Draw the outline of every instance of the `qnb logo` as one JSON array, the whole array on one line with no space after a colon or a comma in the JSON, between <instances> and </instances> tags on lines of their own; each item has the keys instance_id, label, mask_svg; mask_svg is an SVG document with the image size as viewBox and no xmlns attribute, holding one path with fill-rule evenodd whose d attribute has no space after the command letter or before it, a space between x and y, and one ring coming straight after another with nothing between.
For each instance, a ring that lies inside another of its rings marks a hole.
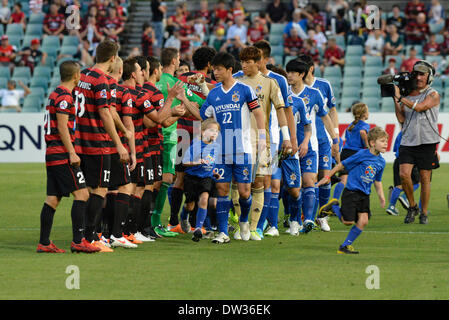
<instances>
[{"instance_id":1,"label":"qnb logo","mask_svg":"<svg viewBox=\"0 0 449 320\"><path fill-rule=\"evenodd\" d=\"M66 20L66 29L71 30L78 30L81 28L80 23L80 14L79 9L76 5L71 5L66 8L66 12L65 12L68 16Z\"/></svg>"}]
</instances>

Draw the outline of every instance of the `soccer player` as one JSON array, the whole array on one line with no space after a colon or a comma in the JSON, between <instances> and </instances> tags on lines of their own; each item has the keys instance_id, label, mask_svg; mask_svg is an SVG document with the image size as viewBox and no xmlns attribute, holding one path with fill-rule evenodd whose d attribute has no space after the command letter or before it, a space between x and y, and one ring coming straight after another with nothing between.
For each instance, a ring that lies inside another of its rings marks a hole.
<instances>
[{"instance_id":1,"label":"soccer player","mask_svg":"<svg viewBox=\"0 0 449 320\"><path fill-rule=\"evenodd\" d=\"M171 232L162 226L160 217L167 197L167 191L174 178L178 136L177 133L177 119L171 125L162 129L164 137L163 144L163 173L161 186L157 194L155 208L151 223L157 233L163 236L171 236L179 234L175 232ZM156 84L157 88L163 93L165 99L167 99L168 88L172 88L179 80L173 76L179 65L180 54L178 50L174 48L163 48L161 55L161 62L163 73L160 79ZM183 104L193 106L193 102L201 106L204 100L195 94L185 85L185 89L184 94L186 98ZM171 106L173 108L181 104L181 99L175 98Z\"/></svg>"},{"instance_id":2,"label":"soccer player","mask_svg":"<svg viewBox=\"0 0 449 320\"><path fill-rule=\"evenodd\" d=\"M282 153L286 154L292 150L287 122L284 111L285 103L278 85L276 81L262 74L259 70L262 56L260 50L254 46L250 46L241 50L240 55L244 76L234 76L237 80L246 84L252 87L258 97L260 105L265 115L265 123L267 142L270 143L270 127L272 107L276 110L276 115L283 134L283 140ZM256 163L255 181L252 186L252 193L251 224L248 226L247 217L240 216L240 231L235 233L234 238L245 240L262 240L257 231L257 225L262 211L264 207L267 209L271 200L271 159L270 145L267 143L267 149L260 154L256 154L257 137L253 136L253 159L259 159L259 163ZM254 120L251 122L252 131L255 132L257 126ZM238 201L233 199L234 203Z\"/></svg>"},{"instance_id":3,"label":"soccer player","mask_svg":"<svg viewBox=\"0 0 449 320\"><path fill-rule=\"evenodd\" d=\"M314 77L315 66L312 56L301 54L298 59L309 64L309 71L305 78L305 84L320 91L324 99L326 108L334 126L334 131L339 138L339 128L338 115L336 107L336 102L330 82L322 78ZM318 181L328 174L332 167L332 153L331 151L332 141L330 136L325 129L322 121L320 117L316 117L316 124L318 144ZM314 211L315 212L329 201L331 190L331 184L327 184L315 189L316 195L316 203ZM317 221L323 231L331 231L326 218L318 218Z\"/></svg>"},{"instance_id":4,"label":"soccer player","mask_svg":"<svg viewBox=\"0 0 449 320\"><path fill-rule=\"evenodd\" d=\"M107 193L110 180L111 154L115 145L121 162L125 163L129 162L129 153L123 145L117 132L109 109L108 100L109 82L105 75L117 60L118 44L110 40L105 40L96 47L96 63L93 67L84 69L81 73L80 81L74 91L75 101L74 101L77 114L76 122L77 136L75 149L81 160L81 168L85 175L86 184L89 190L90 196L87 208L85 235L86 240L90 242L95 241L95 245L104 248L95 232L95 228L101 216L104 199Z\"/></svg>"},{"instance_id":5,"label":"soccer player","mask_svg":"<svg viewBox=\"0 0 449 320\"><path fill-rule=\"evenodd\" d=\"M163 146L162 148L163 139L162 128L169 126L177 120L183 115L185 110L181 105L171 108L172 97L165 102L163 94L155 85L160 79L162 75L162 67L159 60L155 57L146 57L149 69L148 76L142 88L150 92L150 101L158 113L159 122L153 124L148 120L147 136L148 150L150 156L148 164L149 168L146 169L148 175L150 176L154 183L146 186L142 197L143 229L148 231L151 236L159 237L151 226L149 217L153 213L156 196L162 181L162 158ZM177 92L183 90L182 84L177 84L170 90L174 92L173 96L177 95Z\"/></svg>"},{"instance_id":6,"label":"soccer player","mask_svg":"<svg viewBox=\"0 0 449 320\"><path fill-rule=\"evenodd\" d=\"M207 215L208 204L210 195L214 186L214 180L213 180L215 164L218 148L214 143L218 135L220 128L219 124L214 119L210 118L202 122L201 127L202 135L201 139L195 139L185 154L182 162L185 167L185 177L184 181L186 200L183 208L190 213L194 208L196 202L198 202L198 206L195 229L193 235L192 240L198 242L203 236L202 228Z\"/></svg>"},{"instance_id":7,"label":"soccer player","mask_svg":"<svg viewBox=\"0 0 449 320\"><path fill-rule=\"evenodd\" d=\"M183 191L184 165L178 160L183 158L183 153L189 148L194 136L198 136L200 133L198 129L200 125L193 116L180 117L177 122L178 142L178 146L177 161L175 166L176 178L171 191L171 203L170 201L171 211L168 229L172 231L182 233L191 231L187 219L182 220L180 226L178 217L180 208L182 203ZM191 91L203 99L207 96L209 90L215 86L216 82L209 77L211 67L210 63L216 54L216 50L211 47L204 46L196 49L192 56L192 60L195 71L189 71L178 76L178 79L184 82ZM187 131L189 139L187 139L186 133Z\"/></svg>"},{"instance_id":8,"label":"soccer player","mask_svg":"<svg viewBox=\"0 0 449 320\"><path fill-rule=\"evenodd\" d=\"M338 153L338 137L334 130L334 126L325 108L323 97L319 91L306 85L304 80L309 71L309 64L298 60L292 60L287 63L286 68L288 75L288 80L291 85L292 95L302 98L305 102L307 113L312 122L312 132L310 142L298 136L298 141L303 140L298 149L308 150L300 160L300 165L302 177L302 204L304 216L304 229L300 232L308 233L314 228L315 224L314 210L316 201L315 184L317 180L318 166L318 149L317 132L315 124L315 120L316 116L321 117L325 127L333 140L332 151L333 155Z\"/></svg>"},{"instance_id":9,"label":"soccer player","mask_svg":"<svg viewBox=\"0 0 449 320\"><path fill-rule=\"evenodd\" d=\"M220 155L217 159L217 172L219 176L216 185L218 193L217 206L217 215L219 234L211 241L215 243L227 243L231 240L228 235L228 223L230 204L229 195L231 179L236 181L240 197L241 216L248 217L251 206L252 163L251 158L252 151L251 136L251 112L256 120L258 132L258 152L266 149L266 133L264 112L260 107L257 96L251 87L233 78L233 72L235 65L235 58L227 53L221 52L216 55L212 61L215 79L222 84L211 90L200 110L188 104L187 109L198 119L204 120L212 117L220 124L220 133L217 143L221 146Z\"/></svg>"},{"instance_id":10,"label":"soccer player","mask_svg":"<svg viewBox=\"0 0 449 320\"><path fill-rule=\"evenodd\" d=\"M97 252L101 250L87 241L83 236L84 216L89 196L83 173L79 166L81 161L75 150L74 144L75 136L75 129L74 122L77 115L73 104L72 91L79 81L80 75L79 65L73 61L66 61L59 66L60 71L61 83L49 96L49 102L46 107L44 127L46 146L47 192L47 196L40 215L40 239L36 252L62 253L66 251L56 247L50 239L50 235L55 211L63 196L68 196L71 192L74 197L71 212L73 239L71 245L71 252Z\"/></svg>"},{"instance_id":11,"label":"soccer player","mask_svg":"<svg viewBox=\"0 0 449 320\"><path fill-rule=\"evenodd\" d=\"M318 186L329 182L330 178L337 172L344 168L349 171L347 183L342 195L341 208L337 199L333 199L326 205L320 209L320 213L329 214L335 214L343 224L348 226L353 225L348 235L345 240L340 246L337 253L342 254L358 254L359 252L354 250L352 244L360 235L367 225L371 215L370 206L370 198L371 188L373 183L379 198L381 206L385 207L385 199L381 180L385 165L385 161L380 153L385 153L388 145L388 135L381 127L374 127L369 131L368 136L369 149L363 149L336 165L330 172L330 174L319 181Z\"/></svg>"}]
</instances>

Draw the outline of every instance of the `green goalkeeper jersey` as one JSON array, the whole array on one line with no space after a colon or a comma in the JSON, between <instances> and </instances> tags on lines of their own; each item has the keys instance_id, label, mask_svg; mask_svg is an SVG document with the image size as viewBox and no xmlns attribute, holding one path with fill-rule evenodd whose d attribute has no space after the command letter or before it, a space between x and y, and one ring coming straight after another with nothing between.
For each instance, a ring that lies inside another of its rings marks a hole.
<instances>
[{"instance_id":1,"label":"green goalkeeper jersey","mask_svg":"<svg viewBox=\"0 0 449 320\"><path fill-rule=\"evenodd\" d=\"M168 83L170 88L174 86L180 80L176 78L172 75L167 73L163 73L160 78L159 82L156 83L156 87L161 91L164 96L165 101L167 98L167 85ZM170 126L165 128L162 128L162 132L164 137L164 143L177 143L177 121ZM200 108L205 100L200 97L194 93L188 88L186 84L184 84L185 94L188 100L193 102L197 102ZM182 103L180 100L175 98L172 104L172 108Z\"/></svg>"}]
</instances>

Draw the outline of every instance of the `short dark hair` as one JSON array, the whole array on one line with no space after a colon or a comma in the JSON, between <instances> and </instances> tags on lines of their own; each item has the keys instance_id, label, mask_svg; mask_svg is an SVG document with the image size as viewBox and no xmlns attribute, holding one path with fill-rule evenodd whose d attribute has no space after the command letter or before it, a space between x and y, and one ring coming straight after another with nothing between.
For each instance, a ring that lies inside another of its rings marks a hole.
<instances>
[{"instance_id":1,"label":"short dark hair","mask_svg":"<svg viewBox=\"0 0 449 320\"><path fill-rule=\"evenodd\" d=\"M171 47L166 47L168 48L164 48L161 53L161 64L164 68L165 67L169 66L174 58L179 54L179 50L175 48Z\"/></svg>"},{"instance_id":2,"label":"short dark hair","mask_svg":"<svg viewBox=\"0 0 449 320\"><path fill-rule=\"evenodd\" d=\"M147 58L143 56L136 56L134 57L137 63L138 63L142 70L145 70L147 67Z\"/></svg>"},{"instance_id":3,"label":"short dark hair","mask_svg":"<svg viewBox=\"0 0 449 320\"><path fill-rule=\"evenodd\" d=\"M137 62L137 60L133 57L131 58L127 58L127 59L123 61L123 70L122 79L125 81L131 79L132 75L132 73L136 71L136 69L135 65Z\"/></svg>"},{"instance_id":4,"label":"short dark hair","mask_svg":"<svg viewBox=\"0 0 449 320\"><path fill-rule=\"evenodd\" d=\"M150 67L149 74L152 75L156 69L158 69L161 64L159 59L157 57L153 56L148 56L147 59L148 62Z\"/></svg>"},{"instance_id":5,"label":"short dark hair","mask_svg":"<svg viewBox=\"0 0 449 320\"><path fill-rule=\"evenodd\" d=\"M227 69L232 68L234 71L236 64L236 60L232 54L225 52L218 52L212 60L211 64L213 65L211 66L221 66Z\"/></svg>"},{"instance_id":6,"label":"short dark hair","mask_svg":"<svg viewBox=\"0 0 449 320\"><path fill-rule=\"evenodd\" d=\"M117 55L119 50L119 44L113 40L107 39L98 44L96 51L95 58L97 63L102 63L106 62L112 57Z\"/></svg>"},{"instance_id":7,"label":"short dark hair","mask_svg":"<svg viewBox=\"0 0 449 320\"><path fill-rule=\"evenodd\" d=\"M65 82L70 81L73 77L80 70L80 66L77 61L70 60L69 61L65 61L61 63L59 67L60 75L61 82Z\"/></svg>"},{"instance_id":8,"label":"short dark hair","mask_svg":"<svg viewBox=\"0 0 449 320\"><path fill-rule=\"evenodd\" d=\"M304 77L305 77L309 70L310 66L306 63L302 61L295 59L289 61L286 66L286 71L289 72L293 72L304 73Z\"/></svg>"},{"instance_id":9,"label":"short dark hair","mask_svg":"<svg viewBox=\"0 0 449 320\"><path fill-rule=\"evenodd\" d=\"M216 51L213 47L207 46L202 46L195 50L195 51L192 56L192 61L195 69L198 70L202 70L206 68L208 64L209 63L210 63L217 53Z\"/></svg>"},{"instance_id":10,"label":"short dark hair","mask_svg":"<svg viewBox=\"0 0 449 320\"><path fill-rule=\"evenodd\" d=\"M302 61L306 63L310 66L313 66L314 64L313 58L309 55L304 54L300 54L297 58L297 59Z\"/></svg>"},{"instance_id":11,"label":"short dark hair","mask_svg":"<svg viewBox=\"0 0 449 320\"><path fill-rule=\"evenodd\" d=\"M256 62L256 61L260 61L262 57L262 55L259 49L254 46L249 46L242 49L239 54L239 57L242 62L245 61L252 60Z\"/></svg>"},{"instance_id":12,"label":"short dark hair","mask_svg":"<svg viewBox=\"0 0 449 320\"><path fill-rule=\"evenodd\" d=\"M179 66L187 66L189 69L190 71L190 64L185 60L180 59L180 63Z\"/></svg>"},{"instance_id":13,"label":"short dark hair","mask_svg":"<svg viewBox=\"0 0 449 320\"><path fill-rule=\"evenodd\" d=\"M257 48L262 51L262 56L263 58L267 58L271 56L271 47L268 41L264 40L259 40L253 45Z\"/></svg>"}]
</instances>

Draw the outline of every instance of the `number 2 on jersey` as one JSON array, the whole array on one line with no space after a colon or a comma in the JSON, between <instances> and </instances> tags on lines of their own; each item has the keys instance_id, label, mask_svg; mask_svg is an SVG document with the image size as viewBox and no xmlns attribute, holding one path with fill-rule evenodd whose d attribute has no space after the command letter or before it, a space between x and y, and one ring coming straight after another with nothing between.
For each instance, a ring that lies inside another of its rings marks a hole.
<instances>
[{"instance_id":1,"label":"number 2 on jersey","mask_svg":"<svg viewBox=\"0 0 449 320\"><path fill-rule=\"evenodd\" d=\"M223 115L224 119L223 120L223 124L228 124L232 123L232 113L230 112L225 112Z\"/></svg>"}]
</instances>

